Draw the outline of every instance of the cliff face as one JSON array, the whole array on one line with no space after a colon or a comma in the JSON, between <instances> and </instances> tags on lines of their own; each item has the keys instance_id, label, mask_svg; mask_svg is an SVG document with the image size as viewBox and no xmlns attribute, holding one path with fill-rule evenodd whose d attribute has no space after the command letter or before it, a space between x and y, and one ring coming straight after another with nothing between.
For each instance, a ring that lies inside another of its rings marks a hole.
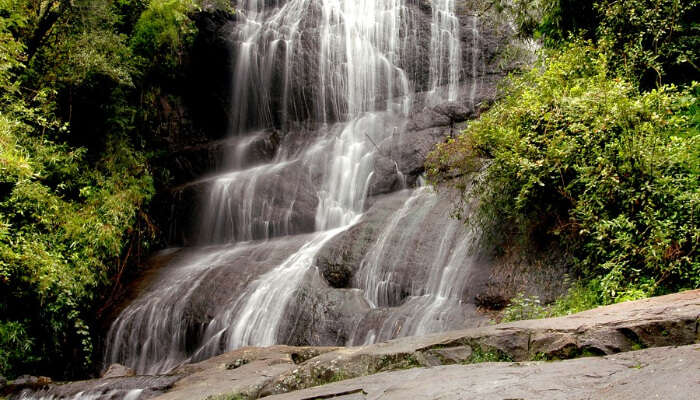
<instances>
[{"instance_id":1,"label":"cliff face","mask_svg":"<svg viewBox=\"0 0 700 400\"><path fill-rule=\"evenodd\" d=\"M161 161L169 171L171 186L162 190L155 206L171 246L185 246L149 275L152 279L136 281L131 298L120 308L106 338L106 363L121 362L141 373L161 373L188 360L202 360L240 346L271 344L310 345L358 345L400 337L484 325L489 319L477 309L487 304L488 282L499 262L477 232L451 217L457 195L447 188L436 191L422 185L423 162L433 147L465 127L498 97L497 83L523 60L510 57L514 48L522 49L505 19L462 4L456 9L450 1L332 2L321 0L292 0L279 4L251 2L233 17L207 13L198 16L199 35L188 61L179 96L163 96L163 110L171 126L159 131L169 152ZM524 266L517 273L532 282Z\"/></svg>"}]
</instances>

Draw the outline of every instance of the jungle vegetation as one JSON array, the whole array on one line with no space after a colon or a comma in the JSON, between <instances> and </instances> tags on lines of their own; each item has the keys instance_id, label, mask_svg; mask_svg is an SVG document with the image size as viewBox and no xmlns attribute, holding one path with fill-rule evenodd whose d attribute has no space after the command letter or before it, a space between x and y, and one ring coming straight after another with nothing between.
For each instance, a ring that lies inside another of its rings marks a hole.
<instances>
[{"instance_id":1,"label":"jungle vegetation","mask_svg":"<svg viewBox=\"0 0 700 400\"><path fill-rule=\"evenodd\" d=\"M12 378L18 374L42 374L67 379L86 375L94 363L95 320L126 269L133 268L157 238L156 228L149 219L149 203L157 186L150 161L157 150L151 137L159 92L180 74L182 57L198 32L191 16L205 8L217 7L231 13L229 2L184 0L0 0L0 375Z\"/></svg>"},{"instance_id":2,"label":"jungle vegetation","mask_svg":"<svg viewBox=\"0 0 700 400\"><path fill-rule=\"evenodd\" d=\"M601 0L597 1L527 0L504 3L502 9L515 13L521 35L539 40L543 45L537 63L531 69L511 75L504 86L503 96L457 137L437 147L427 162L427 172L434 183L447 182L457 186L465 195L455 214L480 226L498 247L515 243L526 248L557 246L572 255L575 283L567 296L548 306L540 305L537 299L517 296L505 314L507 320L566 314L601 305L700 287L700 143L698 105L698 73L699 25L697 1L687 0ZM477 211L467 216L464 205L479 198ZM472 182L473 172L481 169L476 182Z\"/></svg>"}]
</instances>

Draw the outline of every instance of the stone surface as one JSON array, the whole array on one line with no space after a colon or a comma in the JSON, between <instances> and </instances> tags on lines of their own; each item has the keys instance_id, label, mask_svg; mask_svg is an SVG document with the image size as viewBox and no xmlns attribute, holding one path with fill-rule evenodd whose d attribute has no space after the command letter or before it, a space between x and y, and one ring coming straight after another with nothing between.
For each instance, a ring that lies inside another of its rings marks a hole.
<instances>
[{"instance_id":1,"label":"stone surface","mask_svg":"<svg viewBox=\"0 0 700 400\"><path fill-rule=\"evenodd\" d=\"M509 399L621 399L674 399L683 400L696 398L700 390L700 344L681 347L663 347L598 358L585 358L554 362L491 363L443 366L382 373L291 393L269 397L270 400L342 399L346 400L367 399L397 400L412 399L498 400Z\"/></svg>"},{"instance_id":2,"label":"stone surface","mask_svg":"<svg viewBox=\"0 0 700 400\"><path fill-rule=\"evenodd\" d=\"M129 398L148 399L163 393L183 376L177 375L167 376L145 376L123 377L83 381L52 385L42 389L34 388L16 391L8 398L21 400L38 399L81 399L85 398L92 399L115 400Z\"/></svg>"},{"instance_id":3,"label":"stone surface","mask_svg":"<svg viewBox=\"0 0 700 400\"><path fill-rule=\"evenodd\" d=\"M267 348L243 348L199 363L183 366L174 372L188 375L176 383L170 391L156 398L160 400L181 400L200 399L230 393L239 393L255 398L259 390L277 375L294 370L297 363L335 349L331 348L301 348L286 346L275 346ZM238 367L232 369L227 366L241 359L248 360Z\"/></svg>"},{"instance_id":4,"label":"stone surface","mask_svg":"<svg viewBox=\"0 0 700 400\"><path fill-rule=\"evenodd\" d=\"M127 367L120 364L111 364L101 377L103 378L108 378L127 377L134 376L135 372L130 368Z\"/></svg>"},{"instance_id":5,"label":"stone surface","mask_svg":"<svg viewBox=\"0 0 700 400\"><path fill-rule=\"evenodd\" d=\"M612 354L647 347L693 344L699 341L698 322L700 315L700 289L682 293L603 307L569 316L549 319L521 321L466 330L397 339L384 343L343 349L322 355L302 365L294 372L282 375L264 389L263 393L272 394L295 390L316 385L328 377L342 375L345 379L408 366L421 365L415 354L440 349L468 346L516 361L524 361L536 358L564 358L577 356L586 352L596 354Z\"/></svg>"},{"instance_id":6,"label":"stone surface","mask_svg":"<svg viewBox=\"0 0 700 400\"><path fill-rule=\"evenodd\" d=\"M347 348L331 348L276 346L265 348L244 348L194 364L186 364L163 376L111 378L54 385L25 395L70 397L80 392L101 395L95 398L109 399L140 391L140 399L189 400L205 399L211 396L239 394L255 397L281 394L270 399L304 399L328 398L351 399L523 399L527 398L560 399L623 399L642 398L691 399L700 389L700 353L698 324L700 320L700 289L666 296L608 306L561 318L523 321L417 337L409 337L372 345ZM532 362L527 360L571 358L592 354L609 356L578 358L570 361ZM484 358L487 354L493 359L509 359L515 362L469 364ZM17 394L26 387L13 387L13 393Z\"/></svg>"},{"instance_id":7,"label":"stone surface","mask_svg":"<svg viewBox=\"0 0 700 400\"><path fill-rule=\"evenodd\" d=\"M190 246L200 244L224 243L231 242L235 238L239 240L264 239L270 237L313 232L315 227L315 218L319 200L313 183L302 160L295 160L286 165L277 166L272 164L266 166L269 170L257 175L255 170L266 168L262 166L242 171L206 177L173 189L171 193L171 214L169 222L169 241L174 245ZM256 221L250 229L253 237L238 237L243 224L236 219L240 214L247 215ZM209 231L216 220L222 225L215 231ZM284 227L277 231L272 230L269 225ZM222 215L210 213L224 210ZM235 174L236 178L229 178Z\"/></svg>"}]
</instances>

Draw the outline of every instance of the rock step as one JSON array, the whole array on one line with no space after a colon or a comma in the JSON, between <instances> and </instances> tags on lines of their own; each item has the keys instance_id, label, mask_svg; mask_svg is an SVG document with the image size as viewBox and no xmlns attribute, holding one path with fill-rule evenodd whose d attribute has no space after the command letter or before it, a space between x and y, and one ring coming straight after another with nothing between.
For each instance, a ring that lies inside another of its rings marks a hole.
<instances>
[{"instance_id":1,"label":"rock step","mask_svg":"<svg viewBox=\"0 0 700 400\"><path fill-rule=\"evenodd\" d=\"M294 370L278 377L266 385L258 395L265 396L298 390L329 382L369 375L384 371L414 367L486 361L516 361L566 359L587 355L606 355L654 347L694 344L700 342L698 327L700 319L700 289L681 293L603 307L564 317L523 321L418 337L408 337L362 347L346 348L321 355L304 363Z\"/></svg>"},{"instance_id":2,"label":"rock step","mask_svg":"<svg viewBox=\"0 0 700 400\"><path fill-rule=\"evenodd\" d=\"M196 364L185 364L163 377L117 376L115 367L111 378L46 386L32 389L25 399L52 395L69 398L79 392L95 394L97 398L111 398L111 393L141 391L141 400L155 398L163 400L250 399L269 396L273 399L434 399L520 399L529 398L562 399L594 398L617 399L644 398L689 399L700 393L700 330L700 289L665 296L607 306L560 318L523 321L418 337L406 337L384 343L352 348L332 348L279 346L239 349ZM575 358L567 361L540 362L540 360ZM581 357L587 355L606 355L602 357Z\"/></svg>"},{"instance_id":3,"label":"rock step","mask_svg":"<svg viewBox=\"0 0 700 400\"><path fill-rule=\"evenodd\" d=\"M467 365L455 365L387 372L334 383L314 388L268 397L271 400L299 400L322 399L350 400L369 399L395 400L414 399L468 400L539 399L604 399L608 400L651 399L684 400L696 398L700 392L700 344L681 347L662 347L602 357L590 357L554 362L486 363Z\"/></svg>"}]
</instances>

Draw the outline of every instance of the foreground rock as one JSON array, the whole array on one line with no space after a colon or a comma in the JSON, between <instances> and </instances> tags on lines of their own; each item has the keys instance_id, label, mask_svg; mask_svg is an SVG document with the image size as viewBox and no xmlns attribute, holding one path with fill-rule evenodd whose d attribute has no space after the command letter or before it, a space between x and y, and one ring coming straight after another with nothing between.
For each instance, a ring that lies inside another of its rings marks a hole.
<instances>
[{"instance_id":1,"label":"foreground rock","mask_svg":"<svg viewBox=\"0 0 700 400\"><path fill-rule=\"evenodd\" d=\"M195 364L186 364L163 376L120 377L50 386L38 391L25 391L23 399L48 397L69 398L81 393L93 395L95 399L123 398L129 394L135 399L192 400L238 395L253 398L285 394L280 399L338 398L343 399L395 399L544 398L548 399L591 398L619 399L646 398L687 399L698 393L700 366L700 332L700 289L666 296L608 306L561 318L523 321L418 337L409 337L368 346L341 348L275 346L267 348L244 348ZM534 362L530 360L550 360L576 358L591 355L609 355L605 357L590 357L562 362ZM499 363L481 363L485 361L508 361Z\"/></svg>"},{"instance_id":2,"label":"foreground rock","mask_svg":"<svg viewBox=\"0 0 700 400\"><path fill-rule=\"evenodd\" d=\"M584 355L603 355L636 350L641 348L691 344L699 342L698 323L700 316L700 289L682 293L604 307L565 317L548 319L523 321L418 337L409 337L362 347L347 348L322 355L303 364L297 370L280 376L276 381L264 388L261 394L268 395L297 390L336 380L352 378L389 370L419 366L434 366L459 362L467 363L488 360L525 361L535 359L559 359L572 358ZM444 353L451 350L448 358Z\"/></svg>"},{"instance_id":3,"label":"foreground rock","mask_svg":"<svg viewBox=\"0 0 700 400\"><path fill-rule=\"evenodd\" d=\"M507 399L647 399L694 399L700 392L700 344L676 348L668 347L650 349L599 358L585 358L556 362L493 363L443 366L382 373L291 393L269 397L276 400L341 399L349 400L366 399L398 400L409 399L460 399L498 400Z\"/></svg>"},{"instance_id":4,"label":"foreground rock","mask_svg":"<svg viewBox=\"0 0 700 400\"><path fill-rule=\"evenodd\" d=\"M311 348L283 346L274 346L267 348L245 348L213 358L197 364L185 365L174 372L181 373L188 376L176 383L169 392L156 398L163 400L190 399L202 399L227 393L236 393L255 398L261 388L270 383L276 376L293 371L298 364L335 348Z\"/></svg>"}]
</instances>

